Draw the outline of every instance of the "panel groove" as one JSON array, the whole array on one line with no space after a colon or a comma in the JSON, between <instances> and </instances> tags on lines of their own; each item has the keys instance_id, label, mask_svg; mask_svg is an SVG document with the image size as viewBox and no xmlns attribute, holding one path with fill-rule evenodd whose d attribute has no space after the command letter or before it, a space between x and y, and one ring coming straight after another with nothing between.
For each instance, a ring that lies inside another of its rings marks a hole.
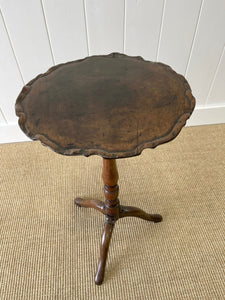
<instances>
[{"instance_id":1,"label":"panel groove","mask_svg":"<svg viewBox=\"0 0 225 300\"><path fill-rule=\"evenodd\" d=\"M126 0L124 0L124 21L123 36L123 53L125 53L126 49L126 13L127 5Z\"/></svg>"},{"instance_id":2,"label":"panel groove","mask_svg":"<svg viewBox=\"0 0 225 300\"><path fill-rule=\"evenodd\" d=\"M123 36L124 10L123 12L124 1L118 0L111 1L109 0L106 1L102 0L93 0L91 1L85 1L86 9L89 44L90 55L108 54L112 52L123 52Z\"/></svg>"},{"instance_id":3,"label":"panel groove","mask_svg":"<svg viewBox=\"0 0 225 300\"><path fill-rule=\"evenodd\" d=\"M87 51L89 57L90 55L90 49L89 44L90 46L89 39L89 35L87 23L87 19L86 8L86 4L85 0L83 0L84 17L85 21L85 27L86 35Z\"/></svg>"},{"instance_id":4,"label":"panel groove","mask_svg":"<svg viewBox=\"0 0 225 300\"><path fill-rule=\"evenodd\" d=\"M42 0L40 0L41 7L43 15L44 22L46 31L49 44L51 55L53 64L55 65L55 60L54 56L51 42L48 28L47 24L46 19L45 13Z\"/></svg>"},{"instance_id":5,"label":"panel groove","mask_svg":"<svg viewBox=\"0 0 225 300\"><path fill-rule=\"evenodd\" d=\"M166 0L164 0L163 5L162 14L160 27L160 31L158 41L158 43L156 57L156 61L158 61L159 53L160 45L162 36L163 24L164 20L165 8L166 4Z\"/></svg>"},{"instance_id":6,"label":"panel groove","mask_svg":"<svg viewBox=\"0 0 225 300\"><path fill-rule=\"evenodd\" d=\"M25 81L22 74L20 65L19 64L18 60L16 56L16 53L15 53L11 38L10 37L5 21L1 8L0 10L0 14L2 18L4 26L9 42L10 46L12 50L13 55L18 69L21 79L24 85L25 83Z\"/></svg>"},{"instance_id":7,"label":"panel groove","mask_svg":"<svg viewBox=\"0 0 225 300\"><path fill-rule=\"evenodd\" d=\"M187 77L197 101L197 108L201 108L192 121L197 125L224 121L225 89L224 81L225 71L225 57L224 38L225 20L224 16L225 0L214 1L210 0L157 0L90 0L70 0L66 1L58 0L22 0L18 1L10 0L0 0L0 123L6 127L17 122L14 110L14 102L23 85L38 74L56 64L96 54L107 54L111 52L122 52L133 56L140 55L146 60L161 61L169 65L179 73ZM205 118L197 119L203 113Z\"/></svg>"},{"instance_id":8,"label":"panel groove","mask_svg":"<svg viewBox=\"0 0 225 300\"><path fill-rule=\"evenodd\" d=\"M50 40L54 56L55 64L64 63L64 62L82 58L83 57L88 56L88 51L86 31L85 24L85 19L84 0L71 1L53 0L42 0L45 17Z\"/></svg>"},{"instance_id":9,"label":"panel groove","mask_svg":"<svg viewBox=\"0 0 225 300\"><path fill-rule=\"evenodd\" d=\"M193 52L195 42L198 29L199 23L201 17L202 9L204 4L204 0L202 0L200 7L198 16L196 24L195 32L194 33L192 42L190 52L187 63L186 68L184 73L184 77L186 77L190 63L192 54Z\"/></svg>"},{"instance_id":10,"label":"panel groove","mask_svg":"<svg viewBox=\"0 0 225 300\"><path fill-rule=\"evenodd\" d=\"M155 0L143 0L139 1L135 0L126 1L126 25L125 44L125 48L126 54L134 56L141 56L145 59L152 61L156 60L160 31L160 25L161 25L164 0L157 0L157 4Z\"/></svg>"},{"instance_id":11,"label":"panel groove","mask_svg":"<svg viewBox=\"0 0 225 300\"><path fill-rule=\"evenodd\" d=\"M219 68L221 64L223 55L225 50L225 45L221 53L221 55L219 59L219 61L216 68L215 73L210 86L207 97L206 98L205 105L208 104L209 98L215 82L218 72Z\"/></svg>"},{"instance_id":12,"label":"panel groove","mask_svg":"<svg viewBox=\"0 0 225 300\"><path fill-rule=\"evenodd\" d=\"M3 114L2 110L0 106L0 115L1 115L3 120L5 121L6 125L8 125L8 122L5 116L4 117L4 112ZM1 119L1 118L0 117L0 119Z\"/></svg>"}]
</instances>

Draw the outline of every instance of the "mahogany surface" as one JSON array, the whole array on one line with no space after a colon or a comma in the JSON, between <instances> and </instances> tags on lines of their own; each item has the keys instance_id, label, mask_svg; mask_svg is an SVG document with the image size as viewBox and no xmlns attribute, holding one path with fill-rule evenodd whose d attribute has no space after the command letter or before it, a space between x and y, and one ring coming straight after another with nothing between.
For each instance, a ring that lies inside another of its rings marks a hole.
<instances>
[{"instance_id":1,"label":"mahogany surface","mask_svg":"<svg viewBox=\"0 0 225 300\"><path fill-rule=\"evenodd\" d=\"M81 206L79 207L93 208L99 211L105 215L105 222L100 249L100 256L97 270L95 278L95 282L98 286L103 282L108 250L114 226L116 222L119 218L128 217L138 217L148 221L151 221L155 223L162 221L162 216L158 214L149 214L140 209L136 207L120 205L119 198L118 200L119 187L117 183L119 177L116 163L116 159L103 159L103 171L102 175L104 184L105 203L101 201L97 200L91 199L86 200L81 198L76 198L75 201L76 205Z\"/></svg>"},{"instance_id":2,"label":"mahogany surface","mask_svg":"<svg viewBox=\"0 0 225 300\"><path fill-rule=\"evenodd\" d=\"M83 155L88 156L92 154L100 155L106 158L118 158L139 155L144 148L153 148L176 137L194 109L195 100L191 93L191 89L183 76L179 75L168 66L163 64L146 61L139 57L132 57L117 53L105 56L95 56L55 66L45 73L38 76L24 87L17 99L16 106L16 113L19 117L19 123L23 131L32 139L39 139L42 143L47 145L57 152L66 155Z\"/></svg>"},{"instance_id":3,"label":"mahogany surface","mask_svg":"<svg viewBox=\"0 0 225 300\"><path fill-rule=\"evenodd\" d=\"M140 57L132 57L116 52L106 56L95 56L55 66L43 74L39 75L25 86L18 97L16 103L16 113L19 118L19 124L22 130L33 140L37 139L57 152L66 155L83 155L87 156L95 154L103 156L103 175L105 202L93 199L87 200L76 197L75 204L81 207L94 208L105 215L105 223L100 246L100 256L94 283L99 285L103 282L108 250L113 229L117 220L124 217L138 217L148 221L158 222L162 221L162 216L158 214L149 214L136 207L120 205L118 197L119 190L118 181L118 172L115 158L122 158L139 155L144 148L153 148L160 144L170 141L177 136L191 114L195 105L195 100L191 93L191 89L184 77L179 75L168 66L161 63L156 63L145 61Z\"/></svg>"}]
</instances>

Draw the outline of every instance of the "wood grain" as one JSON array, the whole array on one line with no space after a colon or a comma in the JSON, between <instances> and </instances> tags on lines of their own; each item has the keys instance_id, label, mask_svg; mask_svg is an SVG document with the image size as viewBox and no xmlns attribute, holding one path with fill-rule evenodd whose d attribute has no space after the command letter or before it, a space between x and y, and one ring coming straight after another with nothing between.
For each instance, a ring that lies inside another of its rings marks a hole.
<instances>
[{"instance_id":1,"label":"wood grain","mask_svg":"<svg viewBox=\"0 0 225 300\"><path fill-rule=\"evenodd\" d=\"M38 76L24 87L17 100L16 107L16 112L19 117L19 123L23 131L32 139L38 139L43 143L49 146L57 152L66 155L83 155L88 156L94 154L100 155L106 158L119 158L132 156L140 154L144 148L153 148L176 137L194 109L195 100L191 93L191 89L183 76L179 75L167 65L145 61L139 57L131 57L117 53L106 56L95 56L84 59L55 66L46 73Z\"/></svg>"},{"instance_id":2,"label":"wood grain","mask_svg":"<svg viewBox=\"0 0 225 300\"><path fill-rule=\"evenodd\" d=\"M75 204L80 207L93 208L99 211L105 215L105 223L100 246L100 256L97 271L95 277L95 284L100 285L103 283L105 270L107 259L108 251L113 230L116 222L119 218L130 217L137 217L149 221L156 223L162 221L162 216L158 214L150 214L136 207L130 206L121 206L118 197L119 192L118 179L119 178L118 171L116 161L115 159L103 159L103 171L102 176L104 184L105 203L101 201L92 199L75 198Z\"/></svg>"}]
</instances>

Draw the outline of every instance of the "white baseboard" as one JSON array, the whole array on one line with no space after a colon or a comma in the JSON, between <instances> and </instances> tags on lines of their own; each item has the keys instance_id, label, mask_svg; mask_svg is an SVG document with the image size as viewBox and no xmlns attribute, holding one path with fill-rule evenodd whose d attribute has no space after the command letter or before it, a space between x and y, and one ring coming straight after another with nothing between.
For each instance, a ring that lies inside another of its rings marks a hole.
<instances>
[{"instance_id":1,"label":"white baseboard","mask_svg":"<svg viewBox=\"0 0 225 300\"><path fill-rule=\"evenodd\" d=\"M203 125L214 124L225 123L225 106L216 106L218 107L212 106L214 107L197 107L194 111L191 117L188 121L186 126L194 126ZM0 126L0 144L3 143L8 143L19 142L30 141L30 140L21 130L18 125L19 124L7 124L9 125L4 125Z\"/></svg>"},{"instance_id":2,"label":"white baseboard","mask_svg":"<svg viewBox=\"0 0 225 300\"><path fill-rule=\"evenodd\" d=\"M220 106L216 106L200 107L196 107L193 113L190 118L187 122L187 126L194 126L203 125L216 124L225 123L225 106L223 105Z\"/></svg>"},{"instance_id":3,"label":"white baseboard","mask_svg":"<svg viewBox=\"0 0 225 300\"><path fill-rule=\"evenodd\" d=\"M19 142L30 141L30 140L22 131L19 127L18 124L7 124L9 125L4 125L0 126L0 144L3 143L8 143Z\"/></svg>"}]
</instances>

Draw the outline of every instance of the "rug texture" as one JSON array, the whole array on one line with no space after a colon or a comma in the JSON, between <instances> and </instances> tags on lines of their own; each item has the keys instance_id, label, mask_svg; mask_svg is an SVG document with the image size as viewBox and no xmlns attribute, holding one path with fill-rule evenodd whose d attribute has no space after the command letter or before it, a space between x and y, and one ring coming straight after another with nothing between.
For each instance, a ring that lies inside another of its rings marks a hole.
<instances>
[{"instance_id":1,"label":"rug texture","mask_svg":"<svg viewBox=\"0 0 225 300\"><path fill-rule=\"evenodd\" d=\"M78 156L68 157L57 154L39 142L30 142L0 145L0 152L0 299L14 300L47 299L178 299L207 299L212 300L225 299L225 125L219 125L184 128L176 139L155 149L147 149L138 157L117 160L120 191L119 197L121 204L138 206L148 212L163 214L163 222L155 224L136 218L125 218L117 221L111 241L103 286L95 286L94 280L99 254L99 246L105 217L95 210L76 207L73 202L75 197L91 197L104 200L102 178L102 158L97 156L87 158Z\"/></svg>"}]
</instances>

